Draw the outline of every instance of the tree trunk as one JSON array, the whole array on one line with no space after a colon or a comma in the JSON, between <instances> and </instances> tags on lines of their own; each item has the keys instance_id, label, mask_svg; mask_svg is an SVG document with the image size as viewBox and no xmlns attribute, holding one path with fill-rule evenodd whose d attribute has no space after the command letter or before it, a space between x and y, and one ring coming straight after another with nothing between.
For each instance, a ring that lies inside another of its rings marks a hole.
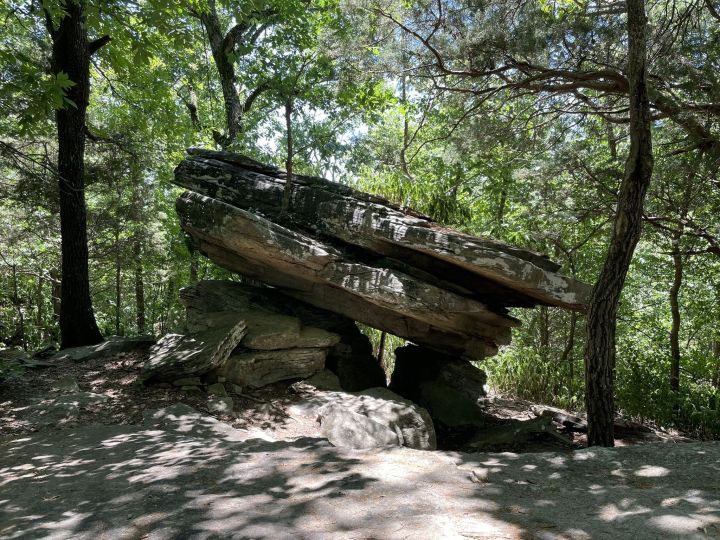
<instances>
[{"instance_id":1,"label":"tree trunk","mask_svg":"<svg viewBox=\"0 0 720 540\"><path fill-rule=\"evenodd\" d=\"M635 248L641 235L643 206L646 194L651 179L653 164L650 113L646 81L646 18L643 0L627 0L629 106L630 114L630 148L619 196L613 231L605 262L594 288L587 320L587 334L585 347L586 401L588 420L588 445L613 446L615 346L616 320L620 297Z\"/></svg>"},{"instance_id":2,"label":"tree trunk","mask_svg":"<svg viewBox=\"0 0 720 540\"><path fill-rule=\"evenodd\" d=\"M66 97L73 103L56 110L56 119L58 138L58 162L62 268L60 328L63 348L99 343L103 339L95 321L89 287L87 231L84 186L85 121L89 97L89 65L91 52L103 44L98 42L88 43L84 14L84 3L80 0L65 2L66 14L56 29L48 16L48 29L53 40L52 61L52 73L65 73L75 84L66 90Z\"/></svg>"},{"instance_id":3,"label":"tree trunk","mask_svg":"<svg viewBox=\"0 0 720 540\"><path fill-rule=\"evenodd\" d=\"M53 327L51 332L51 336L54 340L58 340L58 335L61 307L61 283L60 272L55 268L50 269L51 287L51 303L52 309Z\"/></svg>"},{"instance_id":4,"label":"tree trunk","mask_svg":"<svg viewBox=\"0 0 720 540\"><path fill-rule=\"evenodd\" d=\"M118 223L115 233L115 303L115 334L120 335L121 318L122 286L122 260L120 252L120 245L119 238L120 232Z\"/></svg>"},{"instance_id":5,"label":"tree trunk","mask_svg":"<svg viewBox=\"0 0 720 540\"><path fill-rule=\"evenodd\" d=\"M287 149L286 167L287 175L287 180L284 187L282 203L280 214L284 215L289 208L292 190L293 176L293 144L292 121L292 115L294 106L293 97L291 96L286 99L285 108L286 131Z\"/></svg>"},{"instance_id":6,"label":"tree trunk","mask_svg":"<svg viewBox=\"0 0 720 540\"><path fill-rule=\"evenodd\" d=\"M547 306L541 306L539 309L538 320L539 318L539 332L540 344L542 351L542 353L545 357L548 353L550 342L549 314Z\"/></svg>"},{"instance_id":7,"label":"tree trunk","mask_svg":"<svg viewBox=\"0 0 720 540\"><path fill-rule=\"evenodd\" d=\"M561 365L566 362L568 363L568 392L571 397L574 392L574 358L573 351L575 343L575 337L577 321L577 314L573 311L570 315L570 323L566 345L561 356L560 361Z\"/></svg>"},{"instance_id":8,"label":"tree trunk","mask_svg":"<svg viewBox=\"0 0 720 540\"><path fill-rule=\"evenodd\" d=\"M384 365L385 348L387 333L384 331L382 331L380 337L377 355L377 359L380 365L384 371L385 363Z\"/></svg>"},{"instance_id":9,"label":"tree trunk","mask_svg":"<svg viewBox=\"0 0 720 540\"><path fill-rule=\"evenodd\" d=\"M720 337L713 340L713 356L715 360L715 371L713 379L713 384L716 389L720 390Z\"/></svg>"},{"instance_id":10,"label":"tree trunk","mask_svg":"<svg viewBox=\"0 0 720 540\"><path fill-rule=\"evenodd\" d=\"M21 345L23 349L27 350L27 345L25 333L25 327L24 314L22 308L22 303L19 296L19 293L17 277L17 268L15 264L12 265L13 287L13 297L12 301L17 313L17 319L15 332L11 341L15 344Z\"/></svg>"},{"instance_id":11,"label":"tree trunk","mask_svg":"<svg viewBox=\"0 0 720 540\"><path fill-rule=\"evenodd\" d=\"M674 396L674 402L673 407L676 411L678 404L678 395L680 384L680 371L681 353L679 339L679 334L681 322L681 317L679 305L679 294L683 278L683 261L682 256L679 250L679 242L682 235L682 231L678 230L672 241L673 249L672 255L674 268L674 277L672 286L670 290L670 301L672 320L670 335L671 363L670 370L670 388Z\"/></svg>"},{"instance_id":12,"label":"tree trunk","mask_svg":"<svg viewBox=\"0 0 720 540\"><path fill-rule=\"evenodd\" d=\"M134 276L135 299L136 307L136 324L138 334L144 334L146 326L145 299L142 258L142 243L140 233L136 233L133 240Z\"/></svg>"},{"instance_id":13,"label":"tree trunk","mask_svg":"<svg viewBox=\"0 0 720 540\"><path fill-rule=\"evenodd\" d=\"M44 281L42 277L38 274L37 282L36 305L36 325L40 342L44 341L45 337L44 314L44 296L43 298Z\"/></svg>"},{"instance_id":14,"label":"tree trunk","mask_svg":"<svg viewBox=\"0 0 720 540\"><path fill-rule=\"evenodd\" d=\"M223 95L227 131L225 135L214 133L216 142L224 148L230 147L240 132L243 114L243 107L235 83L235 70L232 62L228 55L229 51L225 48L225 37L221 27L214 0L209 0L208 5L208 10L201 14L200 18L206 30L216 68L218 72Z\"/></svg>"}]
</instances>

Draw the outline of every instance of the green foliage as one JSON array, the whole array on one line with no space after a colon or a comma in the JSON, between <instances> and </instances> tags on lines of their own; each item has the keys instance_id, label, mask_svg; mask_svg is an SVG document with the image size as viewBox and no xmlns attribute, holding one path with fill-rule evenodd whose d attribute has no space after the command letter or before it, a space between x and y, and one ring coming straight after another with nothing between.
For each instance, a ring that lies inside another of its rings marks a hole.
<instances>
[{"instance_id":1,"label":"green foliage","mask_svg":"<svg viewBox=\"0 0 720 540\"><path fill-rule=\"evenodd\" d=\"M261 86L264 90L243 117L243 131L231 148L279 165L286 159L283 105L292 96L296 172L326 175L381 195L472 234L487 235L551 255L567 273L592 283L602 264L627 149L624 94L598 86L548 92L510 84L536 65L559 71L541 80L553 84L569 73L625 69L625 19L616 5L573 1L446 3L439 25L436 1L390 2L319 0L142 0L138 2L86 0L86 22L91 39L107 35L113 39L93 57L86 160L91 286L97 319L104 333L138 333L137 280L144 286L145 331L158 334L181 327L183 321L176 291L194 278L231 277L191 250L175 218L172 170L189 146L214 147L213 131L224 131L225 117L222 90L200 15L214 7L224 32L241 22L261 28L254 41L243 40L230 54L241 100ZM681 427L700 437L719 437L720 337L720 277L718 161L709 142L687 128L695 118L711 137L718 134L720 27L699 2L677 2L668 14L662 2L649 4L651 81L656 91L687 107L659 112L654 126L655 176L647 204L647 225L625 288L618 323L616 399L623 413ZM56 107L72 107L65 93L73 83L65 74L49 75L50 45L43 8L56 24L63 16L64 0L12 0L0 5L0 342L32 348L57 336L59 238L53 119ZM484 364L497 390L573 409L583 408L583 317L552 309L522 312L523 327L514 333L514 342ZM670 291L674 249L682 251L683 283L680 293L681 392L676 397L669 390ZM386 336L386 368L392 370L392 353L403 341ZM381 332L364 327L377 349ZM497 70L510 59L523 63L511 70ZM431 34L433 53L416 36ZM401 30L393 18L418 35Z\"/></svg>"}]
</instances>

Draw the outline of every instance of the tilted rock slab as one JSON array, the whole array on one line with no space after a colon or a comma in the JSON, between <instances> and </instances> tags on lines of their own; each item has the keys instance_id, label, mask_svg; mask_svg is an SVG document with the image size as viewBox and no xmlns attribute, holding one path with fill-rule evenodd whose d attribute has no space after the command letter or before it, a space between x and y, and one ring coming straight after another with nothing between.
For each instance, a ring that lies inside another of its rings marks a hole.
<instances>
[{"instance_id":1,"label":"tilted rock slab","mask_svg":"<svg viewBox=\"0 0 720 540\"><path fill-rule=\"evenodd\" d=\"M191 190L178 199L176 207L184 230L191 235L198 249L220 266L280 289L288 295L438 351L475 359L495 354L499 345L510 343L510 329L520 324L508 314L508 307L530 307L540 304L581 310L588 304L591 287L558 273L558 265L538 254L489 239L475 237L439 226L426 217L400 208L384 199L319 178L293 175L289 212L282 213L282 201L286 183L285 172L236 154L192 149L189 156L175 170L175 183Z\"/></svg>"},{"instance_id":2,"label":"tilted rock slab","mask_svg":"<svg viewBox=\"0 0 720 540\"><path fill-rule=\"evenodd\" d=\"M202 375L222 366L243 338L246 332L246 324L240 317L225 319L219 323L202 331L187 335L169 334L160 339L157 344L150 349L150 356L141 369L139 381L143 382L151 380L170 381L184 377Z\"/></svg>"},{"instance_id":3,"label":"tilted rock slab","mask_svg":"<svg viewBox=\"0 0 720 540\"><path fill-rule=\"evenodd\" d=\"M455 284L454 288L472 293L479 290L502 305L530 306L539 303L581 310L588 302L591 290L588 285L557 273L559 266L541 255L490 239L472 236L439 226L426 217L404 211L385 200L321 178L294 175L289 216L294 225L403 261L442 280ZM175 183L188 189L263 215L275 221L280 217L286 178L285 172L235 154L190 148L190 155L175 170Z\"/></svg>"},{"instance_id":4,"label":"tilted rock slab","mask_svg":"<svg viewBox=\"0 0 720 540\"><path fill-rule=\"evenodd\" d=\"M517 320L476 300L430 284L399 271L352 261L340 250L254 214L212 198L188 191L177 200L177 209L183 228L194 237L198 248L219 265L270 285L281 288L285 294L415 342L479 359L495 353L499 344L510 343L510 328L520 325Z\"/></svg>"}]
</instances>

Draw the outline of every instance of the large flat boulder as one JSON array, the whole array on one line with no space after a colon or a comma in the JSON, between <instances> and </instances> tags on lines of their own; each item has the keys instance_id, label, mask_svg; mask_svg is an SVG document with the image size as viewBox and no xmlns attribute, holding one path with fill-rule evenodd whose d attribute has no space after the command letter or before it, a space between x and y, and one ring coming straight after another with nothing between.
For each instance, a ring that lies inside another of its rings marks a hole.
<instances>
[{"instance_id":1,"label":"large flat boulder","mask_svg":"<svg viewBox=\"0 0 720 540\"><path fill-rule=\"evenodd\" d=\"M556 271L559 267L544 256L491 239L472 236L442 227L426 217L394 205L382 198L315 177L293 175L289 211L283 212L282 201L287 182L286 173L236 154L193 149L175 171L175 183L190 190L180 197L176 206L183 229L189 234L198 250L222 267L281 290L284 294L438 351L477 360L496 353L499 346L509 343L511 329L520 323L510 315L507 308L546 305L583 310L589 301L590 287Z\"/></svg>"}]
</instances>

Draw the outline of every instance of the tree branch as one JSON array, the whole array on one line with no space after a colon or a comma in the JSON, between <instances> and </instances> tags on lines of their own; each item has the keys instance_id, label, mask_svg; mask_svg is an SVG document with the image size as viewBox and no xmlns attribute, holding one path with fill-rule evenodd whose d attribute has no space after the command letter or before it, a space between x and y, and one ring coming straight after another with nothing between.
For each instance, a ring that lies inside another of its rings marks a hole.
<instances>
[{"instance_id":1,"label":"tree branch","mask_svg":"<svg viewBox=\"0 0 720 540\"><path fill-rule=\"evenodd\" d=\"M111 41L111 37L107 35L103 36L88 43L90 57L91 56L94 55L97 51Z\"/></svg>"}]
</instances>

